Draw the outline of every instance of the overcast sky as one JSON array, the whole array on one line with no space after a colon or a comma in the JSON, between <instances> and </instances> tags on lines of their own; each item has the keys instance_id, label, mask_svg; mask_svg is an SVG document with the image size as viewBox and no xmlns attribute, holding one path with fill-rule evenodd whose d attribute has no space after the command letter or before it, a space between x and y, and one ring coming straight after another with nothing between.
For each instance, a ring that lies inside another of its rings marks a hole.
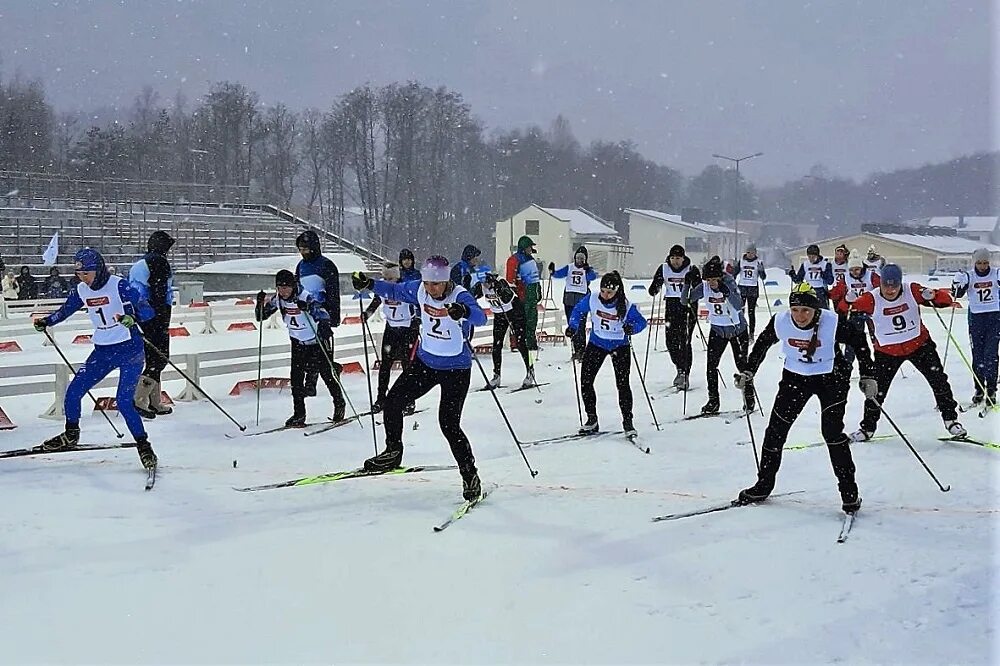
<instances>
[{"instance_id":1,"label":"overcast sky","mask_svg":"<svg viewBox=\"0 0 1000 666\"><path fill-rule=\"evenodd\" d=\"M266 102L282 101L294 108L327 107L342 93L358 84L413 80L458 90L490 128L549 123L559 112L568 117L578 139L632 139L646 156L694 175L712 161L711 154L766 153L741 167L752 181L766 185L798 177L820 162L837 174L859 178L875 171L934 162L995 147L990 137L990 87L999 84L995 42L1000 0L748 0L404 1L262 0L162 1L0 0L0 72L41 78L58 111L116 105L127 108L144 84L152 84L168 100L179 88L193 99L218 80L243 81Z\"/></svg>"}]
</instances>

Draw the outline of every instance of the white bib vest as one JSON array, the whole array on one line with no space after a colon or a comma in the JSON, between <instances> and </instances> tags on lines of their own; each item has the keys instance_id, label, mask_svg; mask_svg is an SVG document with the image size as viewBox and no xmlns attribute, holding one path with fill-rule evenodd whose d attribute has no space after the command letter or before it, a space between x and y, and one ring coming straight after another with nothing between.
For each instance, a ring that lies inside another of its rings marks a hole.
<instances>
[{"instance_id":1,"label":"white bib vest","mask_svg":"<svg viewBox=\"0 0 1000 666\"><path fill-rule=\"evenodd\" d=\"M131 337L130 331L118 322L119 318L125 314L124 306L119 291L119 284L123 278L111 275L105 285L99 289L95 290L81 282L77 287L78 295L86 308L94 329L92 339L93 345L111 345L128 341Z\"/></svg>"},{"instance_id":2,"label":"white bib vest","mask_svg":"<svg viewBox=\"0 0 1000 666\"><path fill-rule=\"evenodd\" d=\"M409 327L412 321L412 307L410 304L388 299L384 299L382 305L382 312L388 326L395 328L405 327Z\"/></svg>"},{"instance_id":3,"label":"white bib vest","mask_svg":"<svg viewBox=\"0 0 1000 666\"><path fill-rule=\"evenodd\" d=\"M759 258L751 261L741 257L739 264L739 271L737 279L737 284L744 287L757 285L760 273L761 261Z\"/></svg>"},{"instance_id":4,"label":"white bib vest","mask_svg":"<svg viewBox=\"0 0 1000 666\"><path fill-rule=\"evenodd\" d=\"M918 304L912 294L909 283L904 282L899 296L893 301L889 301L882 296L880 290L874 290L872 294L875 304L872 320L876 341L882 346L901 343L917 338L920 334L921 328L921 321Z\"/></svg>"},{"instance_id":5,"label":"white bib vest","mask_svg":"<svg viewBox=\"0 0 1000 666\"><path fill-rule=\"evenodd\" d=\"M968 279L968 292L969 312L975 314L1000 311L1000 269L991 269L987 276L978 276L974 270L965 274Z\"/></svg>"},{"instance_id":6,"label":"white bib vest","mask_svg":"<svg viewBox=\"0 0 1000 666\"><path fill-rule=\"evenodd\" d=\"M568 270L564 291L574 293L585 293L588 291L587 276L587 268L578 267L574 264L570 264Z\"/></svg>"},{"instance_id":7,"label":"white bib vest","mask_svg":"<svg viewBox=\"0 0 1000 666\"><path fill-rule=\"evenodd\" d=\"M803 262L804 276L804 281L811 285L816 289L826 289L827 287L823 277L827 266L829 262L825 259L821 259L820 261L814 264L813 263Z\"/></svg>"},{"instance_id":8,"label":"white bib vest","mask_svg":"<svg viewBox=\"0 0 1000 666\"><path fill-rule=\"evenodd\" d=\"M498 314L510 312L513 308L513 300L505 305L499 297L494 289L490 288L484 281L482 284L483 294L484 298L488 301L490 309L494 314Z\"/></svg>"},{"instance_id":9,"label":"white bib vest","mask_svg":"<svg viewBox=\"0 0 1000 666\"><path fill-rule=\"evenodd\" d=\"M597 293L590 293L590 313L592 330L591 334L606 340L619 341L624 340L623 320L619 318L616 306L607 306L602 303ZM628 311L629 304L626 298L626 315Z\"/></svg>"},{"instance_id":10,"label":"white bib vest","mask_svg":"<svg viewBox=\"0 0 1000 666\"><path fill-rule=\"evenodd\" d=\"M796 326L788 310L775 317L775 332L782 345L785 358L784 368L797 374L809 376L832 373L836 354L836 331L839 317L831 311L819 309L820 318L815 328L801 329ZM806 353L815 332L817 341L810 361Z\"/></svg>"},{"instance_id":11,"label":"white bib vest","mask_svg":"<svg viewBox=\"0 0 1000 666\"><path fill-rule=\"evenodd\" d=\"M686 277L690 270L691 265L689 264L676 272L670 265L668 261L662 264L662 274L664 282L664 298L681 298L683 294Z\"/></svg>"},{"instance_id":12,"label":"white bib vest","mask_svg":"<svg viewBox=\"0 0 1000 666\"><path fill-rule=\"evenodd\" d=\"M849 263L839 264L835 262L831 262L832 270L834 278L834 285L839 281L848 279Z\"/></svg>"},{"instance_id":13,"label":"white bib vest","mask_svg":"<svg viewBox=\"0 0 1000 666\"><path fill-rule=\"evenodd\" d=\"M424 351L435 356L447 357L458 356L463 352L464 340L461 323L452 319L448 313L448 305L455 302L457 295L466 291L463 287L456 285L448 296L442 300L433 299L421 284L417 292L417 299L421 317L421 346Z\"/></svg>"},{"instance_id":14,"label":"white bib vest","mask_svg":"<svg viewBox=\"0 0 1000 666\"><path fill-rule=\"evenodd\" d=\"M310 315L301 311L295 300L287 301L277 296L276 300L290 338L306 343L314 341L316 336L313 332L316 326L316 322ZM306 300L308 292L302 292L299 296L299 300Z\"/></svg>"},{"instance_id":15,"label":"white bib vest","mask_svg":"<svg viewBox=\"0 0 1000 666\"><path fill-rule=\"evenodd\" d=\"M863 294L874 290L873 278L874 274L872 270L868 268L861 278L855 278L849 274L846 277L846 283L847 293L859 297Z\"/></svg>"},{"instance_id":16,"label":"white bib vest","mask_svg":"<svg viewBox=\"0 0 1000 666\"><path fill-rule=\"evenodd\" d=\"M726 295L718 291L712 289L706 280L704 283L704 296L707 303L708 315L708 320L711 325L720 326L736 326L739 322L739 318L733 312Z\"/></svg>"}]
</instances>

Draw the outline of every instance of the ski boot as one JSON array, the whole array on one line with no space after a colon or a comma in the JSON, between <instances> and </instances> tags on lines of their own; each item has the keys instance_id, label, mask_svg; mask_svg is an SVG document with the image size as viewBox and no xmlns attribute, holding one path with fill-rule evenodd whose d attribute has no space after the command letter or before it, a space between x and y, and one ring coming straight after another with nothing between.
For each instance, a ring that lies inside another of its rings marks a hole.
<instances>
[{"instance_id":1,"label":"ski boot","mask_svg":"<svg viewBox=\"0 0 1000 666\"><path fill-rule=\"evenodd\" d=\"M856 431L850 435L850 439L852 443L863 442L871 440L874 434L874 431L869 431L862 428Z\"/></svg>"},{"instance_id":2,"label":"ski boot","mask_svg":"<svg viewBox=\"0 0 1000 666\"><path fill-rule=\"evenodd\" d=\"M739 505L746 505L761 502L767 499L771 493L775 483L773 478L769 479L760 479L751 487L741 490L736 500L734 500L734 504Z\"/></svg>"},{"instance_id":3,"label":"ski boot","mask_svg":"<svg viewBox=\"0 0 1000 666\"><path fill-rule=\"evenodd\" d=\"M944 421L945 427L951 436L955 438L963 438L968 435L967 430L956 420Z\"/></svg>"},{"instance_id":4,"label":"ski boot","mask_svg":"<svg viewBox=\"0 0 1000 666\"><path fill-rule=\"evenodd\" d=\"M413 415L416 411L415 402L411 402L404 406L403 411L403 416L408 416Z\"/></svg>"},{"instance_id":5,"label":"ski boot","mask_svg":"<svg viewBox=\"0 0 1000 666\"><path fill-rule=\"evenodd\" d=\"M492 378L487 383L485 389L489 390L499 388L501 383L501 376L499 371L494 371Z\"/></svg>"},{"instance_id":6,"label":"ski boot","mask_svg":"<svg viewBox=\"0 0 1000 666\"><path fill-rule=\"evenodd\" d=\"M140 375L139 381L136 387L134 397L133 403L136 410L142 418L149 420L155 419L156 415L155 411L151 408L152 394L155 384L152 379L144 375Z\"/></svg>"},{"instance_id":7,"label":"ski boot","mask_svg":"<svg viewBox=\"0 0 1000 666\"><path fill-rule=\"evenodd\" d=\"M285 423L285 428L304 428L306 424L306 417L305 413L295 413L287 419Z\"/></svg>"},{"instance_id":8,"label":"ski boot","mask_svg":"<svg viewBox=\"0 0 1000 666\"><path fill-rule=\"evenodd\" d=\"M720 410L720 402L718 396L710 396L708 401L701 409L701 414L710 415L718 414Z\"/></svg>"},{"instance_id":9,"label":"ski boot","mask_svg":"<svg viewBox=\"0 0 1000 666\"><path fill-rule=\"evenodd\" d=\"M64 432L56 436L46 440L42 444L43 451L61 451L75 448L79 444L80 434L79 426L72 426L67 424Z\"/></svg>"},{"instance_id":10,"label":"ski boot","mask_svg":"<svg viewBox=\"0 0 1000 666\"><path fill-rule=\"evenodd\" d=\"M845 513L854 514L859 510L862 503L862 499L856 491L852 493L842 493L842 509Z\"/></svg>"},{"instance_id":11,"label":"ski boot","mask_svg":"<svg viewBox=\"0 0 1000 666\"><path fill-rule=\"evenodd\" d=\"M371 413L378 414L382 412L384 408L384 398L379 396L373 404L371 409Z\"/></svg>"},{"instance_id":12,"label":"ski boot","mask_svg":"<svg viewBox=\"0 0 1000 666\"><path fill-rule=\"evenodd\" d=\"M579 429L579 434L589 434L596 433L599 429L599 423L596 415L588 415L586 423Z\"/></svg>"},{"instance_id":13,"label":"ski boot","mask_svg":"<svg viewBox=\"0 0 1000 666\"><path fill-rule=\"evenodd\" d=\"M333 422L338 422L344 420L346 408L346 404L343 398L338 400L334 400L334 410L332 418Z\"/></svg>"},{"instance_id":14,"label":"ski boot","mask_svg":"<svg viewBox=\"0 0 1000 666\"><path fill-rule=\"evenodd\" d=\"M474 501L480 498L482 494L482 488L480 479L477 471L473 468L470 472L462 472L463 488L463 498L467 501Z\"/></svg>"},{"instance_id":15,"label":"ski boot","mask_svg":"<svg viewBox=\"0 0 1000 666\"><path fill-rule=\"evenodd\" d=\"M985 397L984 393L977 389L972 398L971 404L974 406L977 406L983 403Z\"/></svg>"},{"instance_id":16,"label":"ski boot","mask_svg":"<svg viewBox=\"0 0 1000 666\"><path fill-rule=\"evenodd\" d=\"M149 396L149 407L151 411L160 416L172 414L172 407L162 404L162 395L161 382L156 380Z\"/></svg>"},{"instance_id":17,"label":"ski boot","mask_svg":"<svg viewBox=\"0 0 1000 666\"><path fill-rule=\"evenodd\" d=\"M366 472L375 473L382 473L390 471L399 467L402 459L403 447L401 442L386 442L386 448L380 453L364 461L364 468Z\"/></svg>"},{"instance_id":18,"label":"ski boot","mask_svg":"<svg viewBox=\"0 0 1000 666\"><path fill-rule=\"evenodd\" d=\"M676 373L672 383L673 386L679 389L681 388L680 382L682 377L684 373L682 371L678 370Z\"/></svg>"},{"instance_id":19,"label":"ski boot","mask_svg":"<svg viewBox=\"0 0 1000 666\"><path fill-rule=\"evenodd\" d=\"M638 433L634 427L633 423L633 419L630 417L624 417L622 424L623 432L626 438L631 438L636 437Z\"/></svg>"},{"instance_id":20,"label":"ski boot","mask_svg":"<svg viewBox=\"0 0 1000 666\"><path fill-rule=\"evenodd\" d=\"M521 385L521 389L528 389L536 386L535 376L533 367L527 369L526 375Z\"/></svg>"},{"instance_id":21,"label":"ski boot","mask_svg":"<svg viewBox=\"0 0 1000 666\"><path fill-rule=\"evenodd\" d=\"M149 442L147 436L136 437L136 447L141 463L145 469L149 470L157 467L158 463L158 459Z\"/></svg>"},{"instance_id":22,"label":"ski boot","mask_svg":"<svg viewBox=\"0 0 1000 666\"><path fill-rule=\"evenodd\" d=\"M690 385L689 382L689 376L687 372L679 372L677 378L675 379L674 386L680 390L685 391L689 390Z\"/></svg>"}]
</instances>

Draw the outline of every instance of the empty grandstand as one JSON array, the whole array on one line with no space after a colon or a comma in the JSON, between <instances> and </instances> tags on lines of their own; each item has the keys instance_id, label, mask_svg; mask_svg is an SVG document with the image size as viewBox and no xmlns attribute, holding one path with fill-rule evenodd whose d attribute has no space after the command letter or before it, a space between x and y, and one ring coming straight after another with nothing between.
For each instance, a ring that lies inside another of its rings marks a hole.
<instances>
[{"instance_id":1,"label":"empty grandstand","mask_svg":"<svg viewBox=\"0 0 1000 666\"><path fill-rule=\"evenodd\" d=\"M101 250L109 264L123 273L146 251L146 240L153 231L163 229L177 240L169 258L176 269L190 269L209 262L294 253L294 238L306 228L314 228L323 240L324 251L356 254L370 267L382 266L388 252L364 247L312 224L302 216L267 203L251 201L248 187L128 181L87 181L55 175L0 171L0 251L10 269L28 265L37 276L49 271L42 264L42 253L54 234L60 232L58 266L62 274L72 274L71 258L77 249L87 246Z\"/></svg>"}]
</instances>

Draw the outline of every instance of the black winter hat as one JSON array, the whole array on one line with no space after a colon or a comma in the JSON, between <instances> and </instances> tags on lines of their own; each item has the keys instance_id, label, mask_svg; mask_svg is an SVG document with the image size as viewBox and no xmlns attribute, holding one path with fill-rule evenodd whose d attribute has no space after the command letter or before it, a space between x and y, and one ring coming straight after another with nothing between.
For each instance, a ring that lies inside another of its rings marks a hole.
<instances>
[{"instance_id":1,"label":"black winter hat","mask_svg":"<svg viewBox=\"0 0 1000 666\"><path fill-rule=\"evenodd\" d=\"M172 247L175 241L166 231L159 230L152 233L149 238L147 244L147 252L154 252L165 255Z\"/></svg>"},{"instance_id":2,"label":"black winter hat","mask_svg":"<svg viewBox=\"0 0 1000 666\"><path fill-rule=\"evenodd\" d=\"M668 259L675 256L682 257L686 256L684 248L680 245L675 244L671 248L668 255Z\"/></svg>"},{"instance_id":3,"label":"black winter hat","mask_svg":"<svg viewBox=\"0 0 1000 666\"><path fill-rule=\"evenodd\" d=\"M404 248L399 253L399 259L400 265L404 259L408 259L415 262L415 257L413 253L410 249Z\"/></svg>"},{"instance_id":4,"label":"black winter hat","mask_svg":"<svg viewBox=\"0 0 1000 666\"><path fill-rule=\"evenodd\" d=\"M620 275L617 271L613 271L602 276L600 284L600 289L611 289L619 292L623 290L623 283Z\"/></svg>"},{"instance_id":5,"label":"black winter hat","mask_svg":"<svg viewBox=\"0 0 1000 666\"><path fill-rule=\"evenodd\" d=\"M806 254L809 255L820 255L820 250L817 244L812 244L807 247Z\"/></svg>"},{"instance_id":6,"label":"black winter hat","mask_svg":"<svg viewBox=\"0 0 1000 666\"><path fill-rule=\"evenodd\" d=\"M702 271L702 275L704 279L715 279L722 278L723 274L723 267L721 261L714 258L707 263L706 263Z\"/></svg>"},{"instance_id":7,"label":"black winter hat","mask_svg":"<svg viewBox=\"0 0 1000 666\"><path fill-rule=\"evenodd\" d=\"M583 254L585 259L585 260L589 260L589 254L587 248L582 245L578 247L574 253L574 257L577 254Z\"/></svg>"},{"instance_id":8,"label":"black winter hat","mask_svg":"<svg viewBox=\"0 0 1000 666\"><path fill-rule=\"evenodd\" d=\"M307 229L300 234L296 239L296 247L307 247L313 254L317 255L321 254L321 249L320 240L316 232L311 229Z\"/></svg>"},{"instance_id":9,"label":"black winter hat","mask_svg":"<svg viewBox=\"0 0 1000 666\"><path fill-rule=\"evenodd\" d=\"M294 287L296 283L295 275L289 270L282 269L275 275L275 283L276 287L286 286L290 286Z\"/></svg>"}]
</instances>

